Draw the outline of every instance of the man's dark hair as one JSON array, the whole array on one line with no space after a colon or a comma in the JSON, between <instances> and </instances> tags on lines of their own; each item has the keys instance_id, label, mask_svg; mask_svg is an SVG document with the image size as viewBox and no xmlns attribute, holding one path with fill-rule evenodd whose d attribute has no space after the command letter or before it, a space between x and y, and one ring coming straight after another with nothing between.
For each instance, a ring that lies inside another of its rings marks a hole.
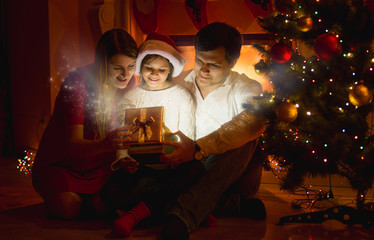
<instances>
[{"instance_id":1,"label":"man's dark hair","mask_svg":"<svg viewBox=\"0 0 374 240\"><path fill-rule=\"evenodd\" d=\"M210 24L209 24L202 28L196 35L194 39L195 50L200 51L208 51L213 50L220 47L225 47L225 57L228 62L231 63L239 58L242 44L242 37L237 29L225 23L221 22L215 22Z\"/></svg>"}]
</instances>

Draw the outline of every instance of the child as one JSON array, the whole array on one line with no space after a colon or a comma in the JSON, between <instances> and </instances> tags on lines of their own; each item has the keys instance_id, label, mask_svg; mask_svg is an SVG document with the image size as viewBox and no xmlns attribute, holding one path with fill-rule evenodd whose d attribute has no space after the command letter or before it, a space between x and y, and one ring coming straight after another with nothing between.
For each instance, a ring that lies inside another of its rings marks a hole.
<instances>
[{"instance_id":1,"label":"child","mask_svg":"<svg viewBox=\"0 0 374 240\"><path fill-rule=\"evenodd\" d=\"M142 77L142 84L125 95L122 105L129 107L133 107L138 108L147 107L164 106L164 124L173 132L180 131L193 140L195 137L195 130L194 101L190 94L186 89L172 83L172 77L176 77L182 72L185 62L184 58L180 55L174 42L170 37L151 32L147 37L146 41L139 47L139 54L137 58L135 74ZM127 150L117 151L116 163L113 164L113 171L120 165L119 160L123 159L132 158L127 154ZM132 166L136 167L135 162ZM135 170L132 167L131 171Z\"/></svg>"},{"instance_id":2,"label":"child","mask_svg":"<svg viewBox=\"0 0 374 240\"><path fill-rule=\"evenodd\" d=\"M162 170L154 169L148 166L141 165L129 156L125 150L120 150L117 155L121 160L121 168L115 172L103 190L103 197L108 205L127 212L123 213L114 223L115 232L127 236L131 234L131 230L138 222L154 213L162 213L166 205L175 199L179 194L193 183L202 172L203 166L200 161L193 161L179 165L174 169L169 168ZM136 75L142 76L142 84L128 92L124 98L123 105L139 108L146 107L164 106L164 124L173 132L179 130L189 137L194 139L194 101L188 91L180 86L172 84L172 77L178 76L183 69L185 61L178 51L172 39L167 36L151 33L139 48L139 53L136 62Z\"/></svg>"}]
</instances>

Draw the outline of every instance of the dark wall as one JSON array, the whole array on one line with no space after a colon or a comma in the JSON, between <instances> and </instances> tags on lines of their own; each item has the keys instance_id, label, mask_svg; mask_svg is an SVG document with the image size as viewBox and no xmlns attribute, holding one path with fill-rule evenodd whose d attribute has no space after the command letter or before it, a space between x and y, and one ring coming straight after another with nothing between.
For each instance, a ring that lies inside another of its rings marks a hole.
<instances>
[{"instance_id":1,"label":"dark wall","mask_svg":"<svg viewBox=\"0 0 374 240\"><path fill-rule=\"evenodd\" d=\"M15 149L16 153L28 147L36 148L43 129L43 124L49 119L50 113L50 85L49 81L50 77L49 44L49 31L48 0L28 1L30 0L18 0L14 1L6 1L6 33L9 61L9 77L11 98L13 126Z\"/></svg>"},{"instance_id":2,"label":"dark wall","mask_svg":"<svg viewBox=\"0 0 374 240\"><path fill-rule=\"evenodd\" d=\"M6 10L6 0L0 0L0 15L1 19L0 34L0 68L1 72L0 77L0 155L5 156L10 155L14 150L13 130L12 123L11 105L10 82L9 78L8 43L7 39Z\"/></svg>"}]
</instances>

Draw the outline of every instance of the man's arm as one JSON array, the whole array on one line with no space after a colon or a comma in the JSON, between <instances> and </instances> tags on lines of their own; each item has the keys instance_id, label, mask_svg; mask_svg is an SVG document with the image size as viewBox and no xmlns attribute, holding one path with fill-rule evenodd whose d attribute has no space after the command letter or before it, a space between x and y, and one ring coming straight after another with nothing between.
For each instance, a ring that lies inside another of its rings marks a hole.
<instances>
[{"instance_id":1,"label":"man's arm","mask_svg":"<svg viewBox=\"0 0 374 240\"><path fill-rule=\"evenodd\" d=\"M254 116L246 111L243 111L232 119L232 120L222 125L220 128L208 135L199 139L196 141L202 151L204 156L208 156L212 154L219 154L240 147L248 142L256 139L265 131L266 127L266 119Z\"/></svg>"},{"instance_id":2,"label":"man's arm","mask_svg":"<svg viewBox=\"0 0 374 240\"><path fill-rule=\"evenodd\" d=\"M219 154L240 147L248 142L257 139L266 129L266 119L257 117L250 114L245 111L243 111L232 119L232 120L224 124L217 130L206 136L201 138L196 141L202 152L204 157L214 154ZM175 142L165 141L164 144L173 146L176 150L172 153L162 157L162 162L172 165L193 160L194 159L195 147L193 141L180 132L178 132L181 140L180 142Z\"/></svg>"}]
</instances>

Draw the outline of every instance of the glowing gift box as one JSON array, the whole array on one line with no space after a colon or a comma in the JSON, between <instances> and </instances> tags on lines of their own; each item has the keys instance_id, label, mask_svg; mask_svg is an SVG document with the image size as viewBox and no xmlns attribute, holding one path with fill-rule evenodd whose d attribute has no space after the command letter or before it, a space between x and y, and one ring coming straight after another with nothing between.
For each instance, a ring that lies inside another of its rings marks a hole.
<instances>
[{"instance_id":1,"label":"glowing gift box","mask_svg":"<svg viewBox=\"0 0 374 240\"><path fill-rule=\"evenodd\" d=\"M128 149L129 154L157 153L162 153L163 130L164 112L164 107L159 107L137 108L129 108L125 110L125 125L129 126L132 132L130 146L129 151Z\"/></svg>"}]
</instances>

